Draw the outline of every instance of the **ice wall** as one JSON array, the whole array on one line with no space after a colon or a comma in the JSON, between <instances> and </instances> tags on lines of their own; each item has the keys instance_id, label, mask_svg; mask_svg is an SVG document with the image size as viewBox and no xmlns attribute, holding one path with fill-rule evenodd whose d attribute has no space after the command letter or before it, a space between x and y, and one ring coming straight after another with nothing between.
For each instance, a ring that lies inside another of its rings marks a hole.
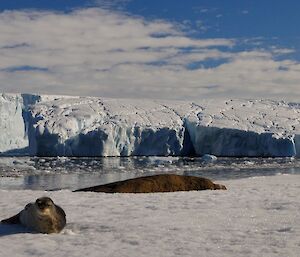
<instances>
[{"instance_id":1,"label":"ice wall","mask_svg":"<svg viewBox=\"0 0 300 257\"><path fill-rule=\"evenodd\" d=\"M259 133L251 131L245 131L237 129L210 127L200 126L194 123L187 122L187 127L197 155L201 156L207 153L219 156L238 157L242 157L246 156L251 157L265 157L274 156L278 157L295 156L296 152L294 141L292 136L277 136L271 133Z\"/></svg>"},{"instance_id":2,"label":"ice wall","mask_svg":"<svg viewBox=\"0 0 300 257\"><path fill-rule=\"evenodd\" d=\"M295 135L294 135L295 151L296 152L295 156L300 157L300 133L299 133Z\"/></svg>"},{"instance_id":3,"label":"ice wall","mask_svg":"<svg viewBox=\"0 0 300 257\"><path fill-rule=\"evenodd\" d=\"M30 151L31 155L53 156L57 155L78 156L120 156L143 155L187 155L191 146L185 143L185 129L179 115L171 111L164 105L151 101L106 100L108 99L90 98L82 98L56 99L52 101L42 102L33 106L30 111L31 114L29 135Z\"/></svg>"},{"instance_id":4,"label":"ice wall","mask_svg":"<svg viewBox=\"0 0 300 257\"><path fill-rule=\"evenodd\" d=\"M280 157L291 156L300 156L300 123L300 109L298 105L275 101L265 100L231 100L227 101L202 101L202 111L197 114L186 119L186 127L189 133L197 155L201 155L208 153L220 156L272 156Z\"/></svg>"},{"instance_id":5,"label":"ice wall","mask_svg":"<svg viewBox=\"0 0 300 257\"><path fill-rule=\"evenodd\" d=\"M185 156L211 154L218 156L300 156L300 105L268 100L244 100L183 102L163 101L111 99L88 97L71 97L23 94L19 95L3 94L0 99L0 128L2 135L0 143L0 151L4 154L19 153L43 156L127 156L140 155Z\"/></svg>"},{"instance_id":6,"label":"ice wall","mask_svg":"<svg viewBox=\"0 0 300 257\"><path fill-rule=\"evenodd\" d=\"M27 136L25 132L25 127L22 115L23 105L23 97L19 94L14 95L10 94L0 94L0 153L13 154L15 151L26 148L28 145L28 141Z\"/></svg>"}]
</instances>

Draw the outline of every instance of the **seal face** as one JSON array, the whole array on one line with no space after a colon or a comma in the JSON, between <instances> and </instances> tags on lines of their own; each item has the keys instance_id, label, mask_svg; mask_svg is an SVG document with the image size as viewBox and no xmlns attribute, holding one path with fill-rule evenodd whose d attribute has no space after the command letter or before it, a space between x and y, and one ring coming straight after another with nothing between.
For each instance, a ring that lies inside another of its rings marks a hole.
<instances>
[{"instance_id":1,"label":"seal face","mask_svg":"<svg viewBox=\"0 0 300 257\"><path fill-rule=\"evenodd\" d=\"M34 203L28 203L25 207L21 212L14 216L5 220L0 221L3 223L10 224L21 224L25 226L34 231L42 233L59 233L63 229L66 224L66 217L65 213L62 208L57 205L55 205L51 198L47 197L42 197L37 199Z\"/></svg>"}]
</instances>

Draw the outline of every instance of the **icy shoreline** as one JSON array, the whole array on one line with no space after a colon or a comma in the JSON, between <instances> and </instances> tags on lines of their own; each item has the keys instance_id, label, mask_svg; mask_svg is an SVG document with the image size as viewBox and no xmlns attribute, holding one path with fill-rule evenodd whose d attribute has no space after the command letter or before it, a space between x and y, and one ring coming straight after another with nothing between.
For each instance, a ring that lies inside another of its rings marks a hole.
<instances>
[{"instance_id":1,"label":"icy shoreline","mask_svg":"<svg viewBox=\"0 0 300 257\"><path fill-rule=\"evenodd\" d=\"M67 214L67 227L61 234L49 235L25 233L21 228L10 228L0 225L0 256L7 256L83 256L170 256L279 256L287 256L296 257L299 253L299 239L300 235L299 216L300 175L277 175L279 176L256 177L244 179L224 181L229 190L223 191L181 192L162 194L144 194L140 195L124 194L74 193L67 190L52 192L21 190L1 190L0 198L1 212L1 218L8 216L16 212L30 201L43 195L48 195L64 208Z\"/></svg>"},{"instance_id":2,"label":"icy shoreline","mask_svg":"<svg viewBox=\"0 0 300 257\"><path fill-rule=\"evenodd\" d=\"M0 129L3 134L0 141L0 154L5 155L61 156L186 156L210 154L218 156L241 157L281 157L300 156L300 105L270 100L204 100L195 102L116 99L110 99L91 97L73 97L23 94L1 94L0 99Z\"/></svg>"}]
</instances>

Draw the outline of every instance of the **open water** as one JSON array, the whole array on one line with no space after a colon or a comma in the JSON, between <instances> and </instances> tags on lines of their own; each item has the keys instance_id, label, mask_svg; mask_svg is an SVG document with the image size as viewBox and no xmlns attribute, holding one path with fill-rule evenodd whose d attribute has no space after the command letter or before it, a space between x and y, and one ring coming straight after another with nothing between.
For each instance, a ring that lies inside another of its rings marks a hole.
<instances>
[{"instance_id":1,"label":"open water","mask_svg":"<svg viewBox=\"0 0 300 257\"><path fill-rule=\"evenodd\" d=\"M201 176L216 180L234 179L259 176L271 176L281 174L300 174L300 159L294 158L219 158L213 161L206 161L201 158L159 157L131 157L125 158L121 157L89 158L68 158L64 157L50 158L26 157L2 157L0 160L0 189L11 190L25 189L38 190L47 190L74 189L117 181L141 176L170 173L175 174Z\"/></svg>"}]
</instances>

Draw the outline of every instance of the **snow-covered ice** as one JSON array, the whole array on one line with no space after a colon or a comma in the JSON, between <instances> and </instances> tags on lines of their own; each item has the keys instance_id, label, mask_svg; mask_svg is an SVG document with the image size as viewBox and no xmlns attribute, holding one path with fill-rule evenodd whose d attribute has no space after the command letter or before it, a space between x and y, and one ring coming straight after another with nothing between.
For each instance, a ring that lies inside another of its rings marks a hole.
<instances>
[{"instance_id":1,"label":"snow-covered ice","mask_svg":"<svg viewBox=\"0 0 300 257\"><path fill-rule=\"evenodd\" d=\"M25 127L22 115L23 101L21 95L14 95L0 94L0 133L1 131L0 140L0 152L3 152L15 149L21 149L29 145L27 139L26 141Z\"/></svg>"},{"instance_id":2,"label":"snow-covered ice","mask_svg":"<svg viewBox=\"0 0 300 257\"><path fill-rule=\"evenodd\" d=\"M217 160L217 157L213 155L208 154L204 154L201 158L204 162L213 162Z\"/></svg>"},{"instance_id":3,"label":"snow-covered ice","mask_svg":"<svg viewBox=\"0 0 300 257\"><path fill-rule=\"evenodd\" d=\"M300 104L266 100L200 100L196 102L143 100L139 99L110 99L91 97L77 97L34 95L16 95L2 94L0 109L0 116L6 117L5 122L0 123L1 130L6 130L7 135L0 140L0 150L4 156L19 149L31 155L46 156L134 156L139 155L154 156L185 156L210 154L217 156L266 156L279 157L300 155ZM15 115L6 115L16 109Z\"/></svg>"},{"instance_id":4,"label":"snow-covered ice","mask_svg":"<svg viewBox=\"0 0 300 257\"><path fill-rule=\"evenodd\" d=\"M68 224L62 233L49 235L29 233L24 233L24 228L0 225L0 256L71 256L118 256L123 257L162 256L166 257L171 256L249 256L280 257L284 256L295 257L299 256L300 239L300 175L278 175L234 180L218 181L226 184L228 191L203 191L150 194L115 194L93 193L73 193L67 190L51 192L23 190L0 191L1 218L5 218L19 211L27 203L43 195L49 196L66 211Z\"/></svg>"}]
</instances>

